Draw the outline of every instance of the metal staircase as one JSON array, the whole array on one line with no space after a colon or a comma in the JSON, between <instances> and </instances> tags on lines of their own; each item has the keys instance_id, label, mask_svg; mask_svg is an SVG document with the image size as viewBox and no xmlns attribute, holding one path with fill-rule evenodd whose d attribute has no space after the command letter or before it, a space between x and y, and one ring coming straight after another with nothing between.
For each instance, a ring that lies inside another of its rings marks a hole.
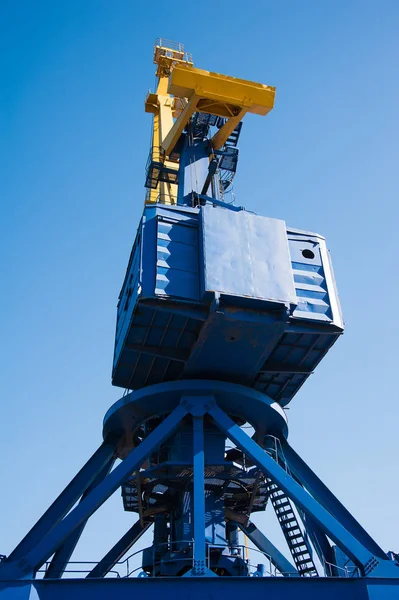
<instances>
[{"instance_id":1,"label":"metal staircase","mask_svg":"<svg viewBox=\"0 0 399 600\"><path fill-rule=\"evenodd\" d=\"M236 148L238 143L238 141L241 131L242 126L242 122L239 122L224 144L225 148Z\"/></svg>"},{"instance_id":2,"label":"metal staircase","mask_svg":"<svg viewBox=\"0 0 399 600\"><path fill-rule=\"evenodd\" d=\"M272 480L266 478L268 492L270 500L272 504L296 567L301 576L310 577L317 577L318 573L312 557L312 552L303 534L289 498L285 494Z\"/></svg>"},{"instance_id":3,"label":"metal staircase","mask_svg":"<svg viewBox=\"0 0 399 600\"><path fill-rule=\"evenodd\" d=\"M146 167L146 173L145 188L156 189L161 181L172 184L178 184L178 168L172 168L165 163L165 158L160 147L151 147Z\"/></svg>"}]
</instances>

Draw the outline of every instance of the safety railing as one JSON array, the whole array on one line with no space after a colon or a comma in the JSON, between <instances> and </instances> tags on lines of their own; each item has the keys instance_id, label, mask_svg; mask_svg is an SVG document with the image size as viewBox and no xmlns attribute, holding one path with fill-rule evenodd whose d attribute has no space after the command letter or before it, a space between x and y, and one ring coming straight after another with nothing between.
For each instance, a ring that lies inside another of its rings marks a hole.
<instances>
[{"instance_id":1,"label":"safety railing","mask_svg":"<svg viewBox=\"0 0 399 600\"><path fill-rule=\"evenodd\" d=\"M324 561L323 565L326 573L328 573L328 577L344 577L346 578L361 577L360 569L354 565L339 566L333 563L326 561ZM334 572L340 572L342 575L334 575Z\"/></svg>"},{"instance_id":2,"label":"safety railing","mask_svg":"<svg viewBox=\"0 0 399 600\"><path fill-rule=\"evenodd\" d=\"M191 456L192 448L192 441L185 443L179 443L178 448L175 443L163 444L162 447L157 449L151 453L151 466L162 465L165 459L169 452L174 451L175 453L178 451L182 454L187 453L187 464L193 465ZM225 443L223 453L220 457L220 460L223 461L227 452L233 450L237 450L237 445ZM241 469L244 473L253 466L252 461L247 469L245 462L245 452L242 455L242 465L240 465ZM211 437L220 438L220 432L207 431L206 434L207 438ZM223 465L223 462L210 465L208 466ZM171 461L174 459L166 459ZM181 465L180 461L177 465ZM128 393L131 390L127 390ZM131 478L133 481L134 477Z\"/></svg>"},{"instance_id":3,"label":"safety railing","mask_svg":"<svg viewBox=\"0 0 399 600\"><path fill-rule=\"evenodd\" d=\"M171 59L189 63L193 65L193 58L191 53L185 51L184 44L163 38L157 38L154 45L154 61L157 65L161 57L166 57Z\"/></svg>"},{"instance_id":4,"label":"safety railing","mask_svg":"<svg viewBox=\"0 0 399 600\"><path fill-rule=\"evenodd\" d=\"M174 118L178 118L188 103L188 100L185 98L174 97L173 102L173 106L172 113Z\"/></svg>"},{"instance_id":5,"label":"safety railing","mask_svg":"<svg viewBox=\"0 0 399 600\"><path fill-rule=\"evenodd\" d=\"M145 169L148 170L148 168L152 162L163 164L165 159L163 150L161 147L157 146L151 146L148 157Z\"/></svg>"},{"instance_id":6,"label":"safety railing","mask_svg":"<svg viewBox=\"0 0 399 600\"><path fill-rule=\"evenodd\" d=\"M107 576L119 578L129 578L134 576L137 572L139 577L157 577L157 567L180 562L184 562L188 568L193 567L194 561L195 544L193 540L176 540L171 544L168 542L162 543L138 550L124 559L113 564L111 569L107 572ZM244 558L244 554L249 550L261 554L266 561L268 565L264 572L269 576L280 576L280 573L273 567L270 556L258 549L242 545L229 546L225 545L207 544L207 550L206 563L208 568L212 568L212 550L230 551L229 555L235 558L241 557L243 561L249 570L248 576L253 575L255 571L251 572L251 569L258 570L259 564L255 565L251 564L248 559ZM88 576L98 563L94 561L69 561L63 573L67 576L78 574L84 576ZM142 564L137 565L138 557L148 551L151 551L152 558L151 565L150 574L143 572ZM157 560L157 556L163 545L165 548L165 554L172 547L171 551L175 554L168 559ZM179 546L190 550L190 553L180 557L178 552L172 549ZM51 562L49 561L37 572L44 577L50 566Z\"/></svg>"},{"instance_id":7,"label":"safety railing","mask_svg":"<svg viewBox=\"0 0 399 600\"><path fill-rule=\"evenodd\" d=\"M164 154L162 148L153 145L150 150L146 166L146 174L145 187L155 189L161 181L172 184L177 184L178 180L178 167L174 165L173 169L167 160L166 164Z\"/></svg>"},{"instance_id":8,"label":"safety railing","mask_svg":"<svg viewBox=\"0 0 399 600\"><path fill-rule=\"evenodd\" d=\"M178 540L171 543L166 542L140 549L132 553L124 559L113 564L111 569L107 572L106 576L118 578L145 577L158 577L158 568L162 565L166 566L180 562L184 562L187 568L193 567L194 559L194 540ZM212 550L228 551L227 555L235 558L240 557L247 568L249 577L277 577L298 576L298 571L280 572L272 561L271 556L255 547L241 544L231 545L207 544L206 565L210 569L214 567L212 563ZM326 560L324 564L325 572L330 573L327 577L336 578L351 578L361 576L359 569L354 566L339 566ZM98 563L94 561L69 561L63 573L67 578L73 575L88 576ZM143 571L142 561L138 559L144 552L152 554L151 570L147 564L147 572ZM169 550L175 554L169 558L158 559L161 548L165 547L165 555ZM180 550L185 544L190 553L179 557L179 551L173 549L180 546ZM49 561L37 572L44 577L51 563ZM259 561L253 562L260 554Z\"/></svg>"},{"instance_id":9,"label":"safety railing","mask_svg":"<svg viewBox=\"0 0 399 600\"><path fill-rule=\"evenodd\" d=\"M160 193L155 192L155 194L153 189L147 189L145 196L145 204L153 204L157 203L170 205L171 204L171 199L170 194Z\"/></svg>"},{"instance_id":10,"label":"safety railing","mask_svg":"<svg viewBox=\"0 0 399 600\"><path fill-rule=\"evenodd\" d=\"M271 445L265 449L280 466L284 468L284 469L288 474L292 474L291 473L289 466L284 454L282 445L280 439L270 434L269 434L264 437L271 441Z\"/></svg>"},{"instance_id":11,"label":"safety railing","mask_svg":"<svg viewBox=\"0 0 399 600\"><path fill-rule=\"evenodd\" d=\"M167 48L171 50L184 53L184 44L171 40L170 40L163 38L157 38L155 41L155 47L158 47Z\"/></svg>"}]
</instances>

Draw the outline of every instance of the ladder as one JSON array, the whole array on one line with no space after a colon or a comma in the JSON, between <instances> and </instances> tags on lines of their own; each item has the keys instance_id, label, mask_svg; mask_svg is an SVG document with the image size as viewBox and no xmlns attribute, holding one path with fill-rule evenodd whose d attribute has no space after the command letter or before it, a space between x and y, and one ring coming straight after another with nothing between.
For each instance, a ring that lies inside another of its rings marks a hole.
<instances>
[{"instance_id":1,"label":"ladder","mask_svg":"<svg viewBox=\"0 0 399 600\"><path fill-rule=\"evenodd\" d=\"M242 122L239 122L235 129L233 131L230 135L228 139L226 140L225 145L226 148L236 148L237 146L242 126Z\"/></svg>"},{"instance_id":2,"label":"ladder","mask_svg":"<svg viewBox=\"0 0 399 600\"><path fill-rule=\"evenodd\" d=\"M285 538L296 567L301 576L312 577L317 577L318 575L312 556L312 552L303 534L294 511L290 500L280 488L270 479L266 477L268 495L271 502Z\"/></svg>"}]
</instances>

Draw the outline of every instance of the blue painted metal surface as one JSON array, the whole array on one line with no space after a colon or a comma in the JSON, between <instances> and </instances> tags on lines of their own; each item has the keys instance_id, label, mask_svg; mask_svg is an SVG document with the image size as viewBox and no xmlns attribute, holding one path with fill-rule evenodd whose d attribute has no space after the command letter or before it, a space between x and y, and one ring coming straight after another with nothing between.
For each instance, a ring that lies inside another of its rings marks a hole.
<instances>
[{"instance_id":1,"label":"blue painted metal surface","mask_svg":"<svg viewBox=\"0 0 399 600\"><path fill-rule=\"evenodd\" d=\"M271 309L277 309L282 305L291 311L298 305L295 292L285 222L277 219L261 217L243 210L237 213L226 210L218 210L208 205L201 208L200 219L201 272L202 276L201 287L202 297L208 297L212 300L215 294L236 306L263 308L264 304Z\"/></svg>"},{"instance_id":2,"label":"blue painted metal surface","mask_svg":"<svg viewBox=\"0 0 399 600\"><path fill-rule=\"evenodd\" d=\"M24 556L36 546L41 539L49 533L51 529L61 521L90 485L102 470L106 468L115 455L115 446L110 440L106 440L98 449L82 468L65 489L12 552L8 558L10 562L21 560Z\"/></svg>"},{"instance_id":3,"label":"blue painted metal surface","mask_svg":"<svg viewBox=\"0 0 399 600\"><path fill-rule=\"evenodd\" d=\"M352 533L372 553L382 559L386 560L386 554L342 504L293 449L286 440L282 440L281 453L291 470L302 483L307 490L316 498L318 502L322 505Z\"/></svg>"},{"instance_id":4,"label":"blue painted metal surface","mask_svg":"<svg viewBox=\"0 0 399 600\"><path fill-rule=\"evenodd\" d=\"M249 511L250 499L259 488L259 474L251 479L252 467L240 466L240 451L280 487L313 522L351 558L362 574L395 579L399 566L386 555L377 557L351 533L311 495L236 423L245 414L255 427L255 437L260 441L259 433L270 435L264 426L275 422L270 430L283 440L287 432L278 404L245 387L221 382L191 380L153 386L124 398L113 407L105 417L104 436L116 440L115 450L124 460L101 482L60 522L56 525L20 560L6 560L0 567L0 582L28 576L67 540L113 492L141 465L147 464L138 472L142 478L142 488L150 501L147 517L159 515L159 510L172 516L174 507L178 507L176 490L189 500L190 511L186 514L194 521L193 544L188 539L179 551L174 529L165 530L167 545L164 551L157 551L156 563L144 559L143 567L153 575L174 575L209 576L209 569L214 575L235 574L246 575L245 564L226 538L225 545L214 546L207 541L205 513L213 524L217 524L220 511L215 504L207 508L206 495L219 487L219 497L224 499L224 507L229 497L234 501L224 519L242 520ZM186 426L189 418L193 420L194 433L192 449L192 462L168 460L168 442L165 447L166 455L159 454L168 439L175 453L174 432ZM227 437L237 445L235 463L229 463L227 454L212 443L205 461L207 443L204 435L203 420L210 424L214 423ZM238 488L249 484L244 505L237 491L229 490L230 481L239 483ZM153 484L158 485L162 482L163 491L151 499L148 492ZM267 559L284 569L284 563L278 560L278 555L274 551ZM220 485L208 471L211 467L221 480ZM265 508L268 499L261 496L260 510ZM164 420L157 418L162 410L170 414ZM185 482L193 481L194 488L191 493ZM135 447L129 453L129 438ZM204 553L205 544L209 549L209 555ZM261 406L265 412L259 420ZM148 434L143 436L143 424Z\"/></svg>"},{"instance_id":5,"label":"blue painted metal surface","mask_svg":"<svg viewBox=\"0 0 399 600\"><path fill-rule=\"evenodd\" d=\"M270 599L308 598L369 600L399 598L399 562L397 553L386 554L288 444L288 425L284 409L343 331L343 322L332 267L324 238L315 233L293 229L280 220L260 216L225 201L238 164L242 107L215 103L215 98L198 100L193 114L181 124L201 89L187 99L165 97L165 84L161 95L149 94L145 107L159 118L154 133L158 146L152 146L144 183L150 190L134 243L118 305L112 382L127 391L105 414L102 445L8 558L0 555L0 592L5 600L125 597L134 594L151 598L214 598L261 594ZM89 517L120 487L125 510L139 515L137 521L97 564L85 571L85 581L59 578L76 570L68 563ZM248 519L253 513L264 510L271 503L294 564ZM185 63L183 70L193 68L181 44L165 46L160 42L154 50L161 80L175 64ZM133 560L125 555L151 526L154 542ZM165 139L162 118L171 107L180 115ZM255 565L240 541L239 529L256 545ZM45 563L43 580L30 580ZM127 571L116 581L105 576L119 575L123 564ZM122 462L110 472L116 457Z\"/></svg>"},{"instance_id":6,"label":"blue painted metal surface","mask_svg":"<svg viewBox=\"0 0 399 600\"><path fill-rule=\"evenodd\" d=\"M324 239L314 234L287 229L282 221L258 216L244 211L223 210L209 205L192 208L183 206L169 207L159 205L145 209L134 246L119 300L113 374L113 383L125 388L134 389L164 381L201 376L248 385L266 393L285 407L342 332L343 324L333 276Z\"/></svg>"},{"instance_id":7,"label":"blue painted metal surface","mask_svg":"<svg viewBox=\"0 0 399 600\"><path fill-rule=\"evenodd\" d=\"M303 511L310 515L313 519L330 538L343 548L351 559L368 574L375 569L377 574L390 576L390 572L397 569L393 563L385 558L383 564L379 562L351 533L313 498L282 468L270 457L251 439L216 405L210 407L209 412L216 422L231 440L235 442L268 476L272 478Z\"/></svg>"},{"instance_id":8,"label":"blue painted metal surface","mask_svg":"<svg viewBox=\"0 0 399 600\"><path fill-rule=\"evenodd\" d=\"M193 440L193 462L194 480L193 484L194 488L193 492L194 508L194 537L195 543L193 551L194 556L192 574L200 576L205 575L206 569L205 523L205 479L204 434L203 413L194 415L193 420L194 439Z\"/></svg>"},{"instance_id":9,"label":"blue painted metal surface","mask_svg":"<svg viewBox=\"0 0 399 600\"><path fill-rule=\"evenodd\" d=\"M87 522L87 520L74 530L74 531L56 551L46 571L45 576L46 579L56 578L60 578L63 574L67 566L83 532ZM100 483L103 481L110 471L115 461L115 456L113 455L91 484L85 491L82 496L81 501Z\"/></svg>"},{"instance_id":10,"label":"blue painted metal surface","mask_svg":"<svg viewBox=\"0 0 399 600\"><path fill-rule=\"evenodd\" d=\"M252 522L249 521L245 524L238 524L243 532L261 551L270 556L271 561L282 574L285 577L299 577L299 572L274 545Z\"/></svg>"},{"instance_id":11,"label":"blue painted metal surface","mask_svg":"<svg viewBox=\"0 0 399 600\"><path fill-rule=\"evenodd\" d=\"M187 412L180 404L159 426L156 430L145 439L142 444L131 453L128 458L120 464L67 515L46 534L43 538L38 540L36 545L25 554L23 561L9 560L5 562L0 571L0 581L6 579L15 579L28 576L34 572L38 565L42 565L64 542L74 531L78 527L83 523L115 492L134 469L141 465L149 453L159 446L176 428Z\"/></svg>"},{"instance_id":12,"label":"blue painted metal surface","mask_svg":"<svg viewBox=\"0 0 399 600\"><path fill-rule=\"evenodd\" d=\"M178 405L182 396L192 395L201 396L214 396L219 406L239 422L248 422L253 426L260 437L265 435L282 436L288 435L288 430L286 413L279 405L266 395L240 385L210 380L183 380L155 385L125 395L108 410L104 418L103 433L104 439L114 435L117 440L123 437L124 442L118 451L122 459L128 451L135 446L135 439L140 440L140 433L154 415L167 414L174 410Z\"/></svg>"},{"instance_id":13,"label":"blue painted metal surface","mask_svg":"<svg viewBox=\"0 0 399 600\"><path fill-rule=\"evenodd\" d=\"M179 183L178 201L180 205L190 201L193 193L201 194L208 174L209 156L211 152L211 148L208 140L204 141L200 140L194 145L190 144L186 136L185 145L180 158Z\"/></svg>"},{"instance_id":14,"label":"blue painted metal surface","mask_svg":"<svg viewBox=\"0 0 399 600\"><path fill-rule=\"evenodd\" d=\"M86 576L87 579L100 578L105 577L113 568L116 564L152 525L151 521L141 523L139 519L106 554L90 572Z\"/></svg>"},{"instance_id":15,"label":"blue painted metal surface","mask_svg":"<svg viewBox=\"0 0 399 600\"><path fill-rule=\"evenodd\" d=\"M130 597L157 600L161 597L176 600L201 600L205 597L214 600L224 597L234 600L242 600L243 596L250 594L256 597L272 600L291 600L295 598L314 600L367 600L397 600L398 596L399 579L386 581L376 578L338 579L258 578L227 577L229 578L187 578L109 579L88 580L66 579L59 581L41 581L13 583L6 596L11 600L108 600L125 600Z\"/></svg>"}]
</instances>

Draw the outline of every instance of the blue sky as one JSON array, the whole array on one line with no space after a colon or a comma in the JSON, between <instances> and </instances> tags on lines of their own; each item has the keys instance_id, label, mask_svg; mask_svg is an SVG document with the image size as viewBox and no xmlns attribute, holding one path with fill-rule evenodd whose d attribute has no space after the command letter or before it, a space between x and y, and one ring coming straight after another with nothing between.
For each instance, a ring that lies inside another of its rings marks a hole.
<instances>
[{"instance_id":1,"label":"blue sky","mask_svg":"<svg viewBox=\"0 0 399 600\"><path fill-rule=\"evenodd\" d=\"M398 197L399 3L395 0L314 0L256 1L247 6L233 0L223 12L213 1L171 7L167 2L137 3L132 0L2 1L0 9L0 167L2 293L0 298L1 344L0 530L0 553L8 553L100 443L103 414L122 393L110 383L117 298L144 201L144 168L149 148L151 118L144 113L143 100L155 81L151 46L158 35L185 43L198 67L277 86L275 109L266 117L246 116L240 142L240 162L235 187L237 202L260 214L285 219L290 226L325 234L332 255L347 331L292 402L289 412L291 443L385 549L399 550L397 457L399 412L396 385L398 325ZM117 493L91 521L77 558L96 559L127 529L132 518L124 513Z\"/></svg>"}]
</instances>

